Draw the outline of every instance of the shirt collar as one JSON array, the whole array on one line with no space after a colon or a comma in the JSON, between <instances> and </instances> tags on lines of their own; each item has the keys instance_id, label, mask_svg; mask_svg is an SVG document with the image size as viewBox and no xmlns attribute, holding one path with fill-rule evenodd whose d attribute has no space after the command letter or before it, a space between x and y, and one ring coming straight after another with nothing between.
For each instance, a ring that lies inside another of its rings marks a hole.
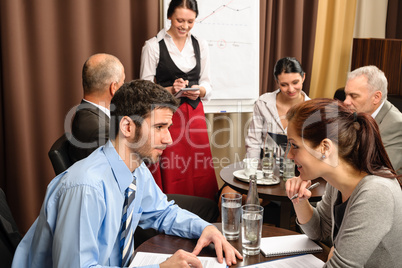
<instances>
[{"instance_id":1,"label":"shirt collar","mask_svg":"<svg viewBox=\"0 0 402 268\"><path fill-rule=\"evenodd\" d=\"M103 150L107 159L108 160L115 178L119 186L121 192L124 193L125 191L129 186L133 180L133 174L126 165L117 152L114 147L110 140L104 145Z\"/></svg>"},{"instance_id":2,"label":"shirt collar","mask_svg":"<svg viewBox=\"0 0 402 268\"><path fill-rule=\"evenodd\" d=\"M164 29L160 31L157 35L157 40L158 42L164 38L165 38L165 37L169 39L173 42L172 36L166 31L169 29ZM187 35L186 40L186 42L191 39L191 33L190 31Z\"/></svg>"},{"instance_id":3,"label":"shirt collar","mask_svg":"<svg viewBox=\"0 0 402 268\"><path fill-rule=\"evenodd\" d=\"M92 102L85 99L82 99L86 102L91 104L95 106L103 112L110 118L110 110L102 106Z\"/></svg>"},{"instance_id":4,"label":"shirt collar","mask_svg":"<svg viewBox=\"0 0 402 268\"><path fill-rule=\"evenodd\" d=\"M374 112L371 116L374 118L376 117L383 106L385 102L384 100L381 104Z\"/></svg>"}]
</instances>

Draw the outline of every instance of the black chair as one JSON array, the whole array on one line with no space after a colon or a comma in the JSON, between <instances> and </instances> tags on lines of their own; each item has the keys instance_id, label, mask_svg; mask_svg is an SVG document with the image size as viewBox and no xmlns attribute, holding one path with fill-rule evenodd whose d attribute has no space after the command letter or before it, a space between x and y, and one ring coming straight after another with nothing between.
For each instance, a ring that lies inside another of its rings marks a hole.
<instances>
[{"instance_id":1,"label":"black chair","mask_svg":"<svg viewBox=\"0 0 402 268\"><path fill-rule=\"evenodd\" d=\"M335 93L333 98L338 100L340 101L344 101L346 97L345 94L344 87L337 89Z\"/></svg>"},{"instance_id":2,"label":"black chair","mask_svg":"<svg viewBox=\"0 0 402 268\"><path fill-rule=\"evenodd\" d=\"M402 112L402 96L398 95L389 94L387 97L387 100L392 103L395 107L399 109L400 112Z\"/></svg>"},{"instance_id":3,"label":"black chair","mask_svg":"<svg viewBox=\"0 0 402 268\"><path fill-rule=\"evenodd\" d=\"M11 267L11 265L15 251L18 245L22 238L22 235L19 233L18 228L6 200L6 197L2 189L0 189L0 267Z\"/></svg>"},{"instance_id":4,"label":"black chair","mask_svg":"<svg viewBox=\"0 0 402 268\"><path fill-rule=\"evenodd\" d=\"M69 141L67 138L65 132L60 138L55 141L48 153L51 162L56 175L60 174L61 173L71 166L73 163L69 156L69 146L71 146Z\"/></svg>"}]
</instances>

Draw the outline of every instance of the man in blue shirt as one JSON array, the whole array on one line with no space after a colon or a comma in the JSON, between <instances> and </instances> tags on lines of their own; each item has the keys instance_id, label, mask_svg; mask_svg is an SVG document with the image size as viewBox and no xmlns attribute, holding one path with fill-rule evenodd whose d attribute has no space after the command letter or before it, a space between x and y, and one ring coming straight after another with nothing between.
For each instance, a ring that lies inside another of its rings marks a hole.
<instances>
[{"instance_id":1,"label":"man in blue shirt","mask_svg":"<svg viewBox=\"0 0 402 268\"><path fill-rule=\"evenodd\" d=\"M12 267L122 267L122 253L120 247L123 207L126 191L134 178L136 187L130 231L133 232L138 225L144 228L152 228L168 234L189 238L199 238L193 253L180 250L163 263L159 267L174 267L185 262L194 267L201 267L201 263L196 257L204 246L214 243L219 263L223 261L223 251L228 265L236 264L236 257L242 258L239 252L231 246L217 229L195 215L180 208L172 202L168 202L166 197L160 190L143 160L154 162L158 160L163 151L172 141L168 128L172 123L172 116L178 104L176 99L163 88L149 81L136 80L125 84L115 93L111 103L111 111L110 140L86 158L78 162L52 180L48 187L40 214L19 245L15 254Z\"/></svg>"}]
</instances>

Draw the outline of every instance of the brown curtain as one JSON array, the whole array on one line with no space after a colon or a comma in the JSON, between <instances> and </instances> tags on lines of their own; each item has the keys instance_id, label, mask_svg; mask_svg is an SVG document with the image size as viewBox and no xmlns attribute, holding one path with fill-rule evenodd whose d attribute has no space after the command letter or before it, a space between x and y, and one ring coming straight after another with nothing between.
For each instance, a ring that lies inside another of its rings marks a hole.
<instances>
[{"instance_id":1,"label":"brown curtain","mask_svg":"<svg viewBox=\"0 0 402 268\"><path fill-rule=\"evenodd\" d=\"M159 0L68 0L64 1L44 0L29 1L25 0L1 0L0 5L0 38L1 56L0 99L1 103L0 116L0 158L1 162L0 187L5 191L8 201L21 232L25 233L39 213L47 185L54 176L53 170L47 154L54 141L63 133L66 114L78 104L82 98L81 71L83 63L90 55L100 52L110 53L118 57L125 67L127 81L138 77L139 71L141 48L146 40L157 33L159 26Z\"/></svg>"},{"instance_id":2,"label":"brown curtain","mask_svg":"<svg viewBox=\"0 0 402 268\"><path fill-rule=\"evenodd\" d=\"M125 67L126 81L138 78L141 49L145 41L156 34L160 28L159 13L160 9L159 0L68 0L64 1L44 0L1 0L0 5L0 139L0 187L5 191L8 201L21 232L25 233L38 215L48 183L55 176L47 153L54 141L63 133L66 117L82 99L81 70L83 63L90 55L100 52L110 53L118 57ZM272 73L275 62L280 58L286 56L293 56L300 60L307 76L304 89L308 93L310 81L318 0L260 0L261 28L260 92L274 91L276 87ZM234 128L243 128L250 115L246 114L239 117L228 115L232 121L240 122ZM214 130L221 129L220 123L228 120L214 117L209 119L214 121ZM244 152L244 134L242 131L237 147L239 152ZM227 148L219 148L222 157L228 154Z\"/></svg>"},{"instance_id":3,"label":"brown curtain","mask_svg":"<svg viewBox=\"0 0 402 268\"><path fill-rule=\"evenodd\" d=\"M399 0L388 0L387 20L386 25L386 34L385 38L394 39L402 39L402 2Z\"/></svg>"},{"instance_id":4,"label":"brown curtain","mask_svg":"<svg viewBox=\"0 0 402 268\"><path fill-rule=\"evenodd\" d=\"M278 87L273 76L273 69L276 62L280 58L288 56L297 58L300 62L306 74L306 79L304 83L303 89L308 95L310 86L311 72L312 68L318 4L319 0L269 0L267 1L260 1L260 14L261 18L260 43L260 94L275 91Z\"/></svg>"}]
</instances>

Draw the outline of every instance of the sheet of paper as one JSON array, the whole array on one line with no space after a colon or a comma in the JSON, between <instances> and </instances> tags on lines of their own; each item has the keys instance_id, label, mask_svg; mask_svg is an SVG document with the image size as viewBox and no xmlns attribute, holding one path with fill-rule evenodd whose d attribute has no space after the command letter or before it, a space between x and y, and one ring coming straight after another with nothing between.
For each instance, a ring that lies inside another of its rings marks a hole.
<instances>
[{"instance_id":1,"label":"sheet of paper","mask_svg":"<svg viewBox=\"0 0 402 268\"><path fill-rule=\"evenodd\" d=\"M171 256L173 255L171 254L152 253L146 252L137 252L132 262L129 267L137 267L156 264L159 264L163 262ZM224 260L222 264L217 261L217 258L213 257L198 257L202 264L202 267L207 268L226 268L227 266L225 260Z\"/></svg>"},{"instance_id":2,"label":"sheet of paper","mask_svg":"<svg viewBox=\"0 0 402 268\"><path fill-rule=\"evenodd\" d=\"M325 263L321 260L311 254L306 254L304 255L300 255L291 257L287 257L280 259L275 260L261 263L248 266L245 267L250 268L321 268L323 267Z\"/></svg>"}]
</instances>

